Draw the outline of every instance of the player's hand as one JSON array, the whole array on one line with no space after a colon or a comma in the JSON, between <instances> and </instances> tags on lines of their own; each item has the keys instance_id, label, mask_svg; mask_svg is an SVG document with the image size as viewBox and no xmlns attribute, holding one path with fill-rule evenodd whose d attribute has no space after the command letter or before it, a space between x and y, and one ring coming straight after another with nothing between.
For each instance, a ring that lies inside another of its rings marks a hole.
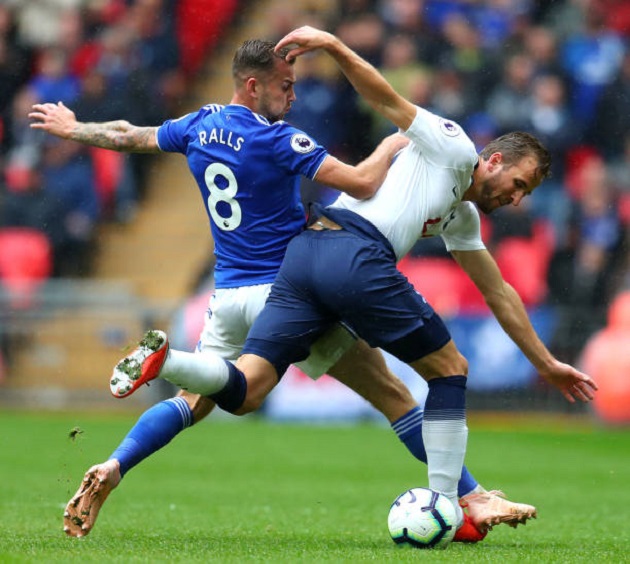
<instances>
[{"instance_id":1,"label":"player's hand","mask_svg":"<svg viewBox=\"0 0 630 564\"><path fill-rule=\"evenodd\" d=\"M30 128L43 130L49 133L66 139L70 137L76 125L77 121L74 112L65 106L61 101L56 104L50 103L36 104L32 106L32 110L27 116L34 121L30 124Z\"/></svg>"},{"instance_id":2,"label":"player's hand","mask_svg":"<svg viewBox=\"0 0 630 564\"><path fill-rule=\"evenodd\" d=\"M304 53L321 48L325 48L335 40L332 34L314 28L309 26L303 26L289 33L278 42L275 48L276 52L283 47L291 45L297 45L289 51L286 57L286 61L291 61Z\"/></svg>"},{"instance_id":3,"label":"player's hand","mask_svg":"<svg viewBox=\"0 0 630 564\"><path fill-rule=\"evenodd\" d=\"M398 153L402 149L408 145L411 139L400 133L395 133L391 134L383 139L382 143L388 145L393 153L394 154Z\"/></svg>"},{"instance_id":4,"label":"player's hand","mask_svg":"<svg viewBox=\"0 0 630 564\"><path fill-rule=\"evenodd\" d=\"M568 402L575 403L576 399L585 402L592 400L594 396L594 392L598 390L598 387L591 377L579 371L573 367L564 363L558 362L546 372L541 372L541 376L547 381L559 389Z\"/></svg>"}]
</instances>

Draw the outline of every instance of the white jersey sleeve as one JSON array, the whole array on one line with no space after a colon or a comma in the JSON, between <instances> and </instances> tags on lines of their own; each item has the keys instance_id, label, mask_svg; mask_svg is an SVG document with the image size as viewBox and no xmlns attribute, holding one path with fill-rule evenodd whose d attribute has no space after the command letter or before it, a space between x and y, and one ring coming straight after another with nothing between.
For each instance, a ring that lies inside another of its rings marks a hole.
<instances>
[{"instance_id":1,"label":"white jersey sleeve","mask_svg":"<svg viewBox=\"0 0 630 564\"><path fill-rule=\"evenodd\" d=\"M443 118L417 106L416 116L410 127L404 134L420 147L426 157L431 161L437 161L443 165L450 161L458 168L462 166L462 162L472 161L476 162L478 157L472 142L462 129L456 122Z\"/></svg>"},{"instance_id":2,"label":"white jersey sleeve","mask_svg":"<svg viewBox=\"0 0 630 564\"><path fill-rule=\"evenodd\" d=\"M465 251L482 250L486 248L482 240L480 227L481 225L479 214L473 203L465 201L457 205L452 215L452 219L445 225L441 234L446 246L447 251Z\"/></svg>"}]
</instances>

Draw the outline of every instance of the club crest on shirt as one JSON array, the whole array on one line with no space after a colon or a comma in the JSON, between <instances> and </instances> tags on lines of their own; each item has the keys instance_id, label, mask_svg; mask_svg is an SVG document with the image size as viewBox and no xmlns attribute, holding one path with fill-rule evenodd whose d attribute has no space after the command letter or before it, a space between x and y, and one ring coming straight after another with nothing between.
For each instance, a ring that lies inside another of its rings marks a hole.
<instances>
[{"instance_id":1,"label":"club crest on shirt","mask_svg":"<svg viewBox=\"0 0 630 564\"><path fill-rule=\"evenodd\" d=\"M291 137L290 144L293 150L298 153L305 154L310 152L314 150L316 145L315 145L314 141L304 134L300 133L296 133Z\"/></svg>"},{"instance_id":2,"label":"club crest on shirt","mask_svg":"<svg viewBox=\"0 0 630 564\"><path fill-rule=\"evenodd\" d=\"M458 136L460 134L461 130L459 126L453 122L445 119L440 119L439 124L440 130L446 135L452 137Z\"/></svg>"}]
</instances>

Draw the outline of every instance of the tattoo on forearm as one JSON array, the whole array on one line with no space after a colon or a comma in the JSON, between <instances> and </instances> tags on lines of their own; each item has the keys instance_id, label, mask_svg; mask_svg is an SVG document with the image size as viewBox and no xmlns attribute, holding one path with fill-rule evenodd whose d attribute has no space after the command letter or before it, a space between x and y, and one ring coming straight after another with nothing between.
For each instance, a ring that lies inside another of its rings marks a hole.
<instances>
[{"instance_id":1,"label":"tattoo on forearm","mask_svg":"<svg viewBox=\"0 0 630 564\"><path fill-rule=\"evenodd\" d=\"M78 123L73 132L71 138L76 141L86 144L103 148L124 152L153 152L155 148L155 127L137 127L124 120L119 120L102 123Z\"/></svg>"}]
</instances>

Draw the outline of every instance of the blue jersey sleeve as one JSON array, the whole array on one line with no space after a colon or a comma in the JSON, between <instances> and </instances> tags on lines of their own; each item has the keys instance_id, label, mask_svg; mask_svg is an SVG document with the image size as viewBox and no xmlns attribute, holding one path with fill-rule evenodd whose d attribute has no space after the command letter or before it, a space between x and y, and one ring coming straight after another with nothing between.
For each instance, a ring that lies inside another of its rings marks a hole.
<instances>
[{"instance_id":1,"label":"blue jersey sleeve","mask_svg":"<svg viewBox=\"0 0 630 564\"><path fill-rule=\"evenodd\" d=\"M160 150L167 152L176 152L185 154L188 144L188 132L198 117L198 113L193 113L174 120L168 120L159 127L157 133L157 142Z\"/></svg>"},{"instance_id":2,"label":"blue jersey sleeve","mask_svg":"<svg viewBox=\"0 0 630 564\"><path fill-rule=\"evenodd\" d=\"M157 142L160 150L167 152L187 153L188 145L194 135L194 130L201 120L207 115L221 110L222 105L212 104L202 107L199 111L187 114L179 118L165 121L158 129L157 134Z\"/></svg>"},{"instance_id":3,"label":"blue jersey sleeve","mask_svg":"<svg viewBox=\"0 0 630 564\"><path fill-rule=\"evenodd\" d=\"M283 122L277 124L278 130L275 139L275 148L274 152L277 164L290 173L296 175L302 175L312 180L328 153L324 147L316 143L313 139L303 132Z\"/></svg>"}]
</instances>

